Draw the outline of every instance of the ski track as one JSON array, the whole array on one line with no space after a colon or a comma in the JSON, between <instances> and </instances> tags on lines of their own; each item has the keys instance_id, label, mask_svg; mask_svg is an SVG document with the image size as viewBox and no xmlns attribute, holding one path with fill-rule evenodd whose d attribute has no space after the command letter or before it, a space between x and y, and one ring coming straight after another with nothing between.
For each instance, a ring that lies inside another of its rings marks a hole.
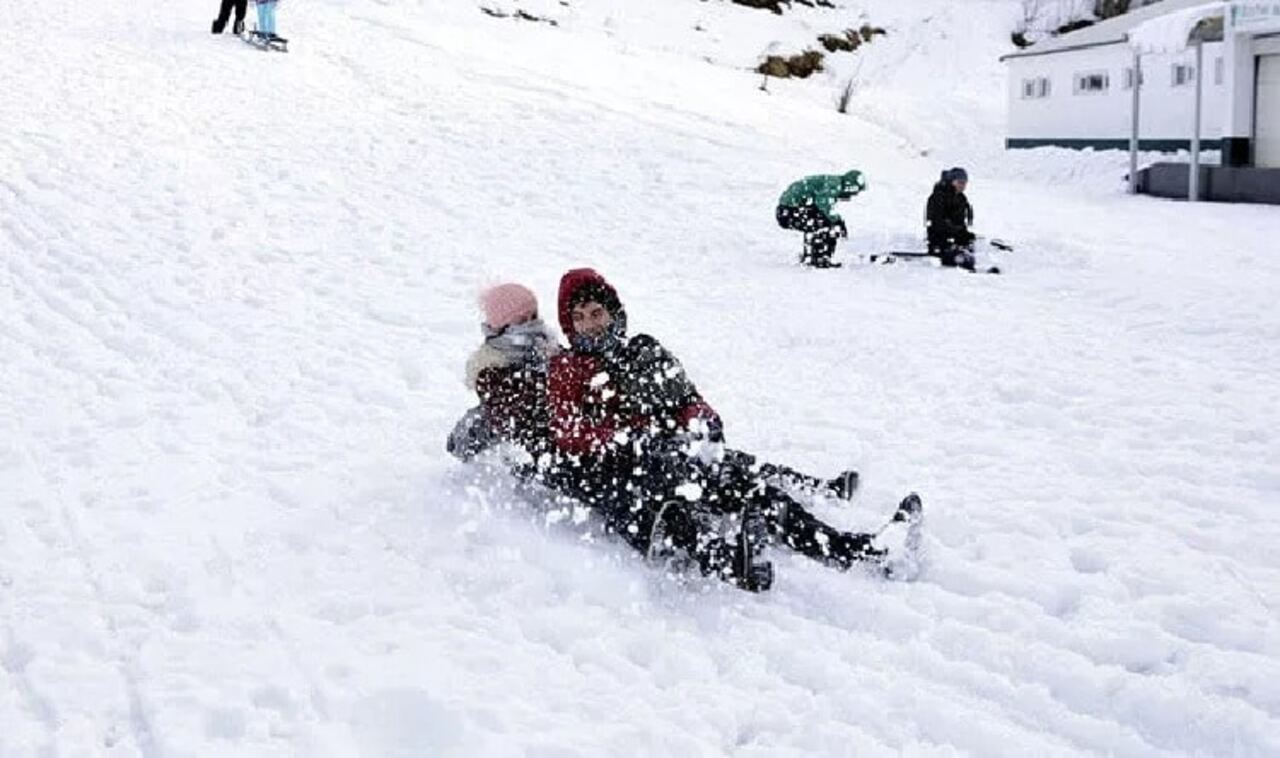
<instances>
[{"instance_id":1,"label":"ski track","mask_svg":"<svg viewBox=\"0 0 1280 758\"><path fill-rule=\"evenodd\" d=\"M46 19L63 30L57 47L30 42L37 19L0 12L0 124L0 387L0 756L394 755L1280 755L1280 558L1277 354L1280 213L1270 208L1179 205L1122 196L1112 181L1120 156L1004 155L973 143L979 225L1019 242L1003 277L971 277L902 264L813 272L790 266L797 241L773 228L771 202L788 179L827 166L864 168L874 189L847 209L855 247L909 235L938 160L918 155L936 132L909 129L887 104L844 119L780 84L766 105L752 95L755 77L596 36L484 20L469 7L378 3L351 10L325 2L281 10L291 54L262 54L205 34L204 7L138 23L136 11L50 0ZM656 334L681 357L742 448L815 472L859 467L865 486L852 507L821 512L844 527L871 527L908 488L926 499L930 565L915 585L882 584L775 554L780 580L766 597L660 576L617 545L544 524L491 482L469 482L441 450L450 423L470 402L459 374L478 333L471 302L479 285L504 277L530 282L549 309L559 273L589 263L616 281L635 327ZM920 47L876 42L908 68ZM981 19L1007 11L990 2L968 4Z\"/></svg>"}]
</instances>

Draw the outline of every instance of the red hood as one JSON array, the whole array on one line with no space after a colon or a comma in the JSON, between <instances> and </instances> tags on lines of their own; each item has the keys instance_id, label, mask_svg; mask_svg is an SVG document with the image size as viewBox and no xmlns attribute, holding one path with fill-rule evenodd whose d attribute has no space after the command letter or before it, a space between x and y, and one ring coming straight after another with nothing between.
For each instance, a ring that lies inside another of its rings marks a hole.
<instances>
[{"instance_id":1,"label":"red hood","mask_svg":"<svg viewBox=\"0 0 1280 758\"><path fill-rule=\"evenodd\" d=\"M580 268L571 270L564 274L560 282L558 296L558 314L561 328L567 339L572 340L575 335L569 303L576 292L584 286L594 285L602 289L612 297L613 303L603 303L616 317L621 309L621 304L615 288L600 274L591 268Z\"/></svg>"}]
</instances>

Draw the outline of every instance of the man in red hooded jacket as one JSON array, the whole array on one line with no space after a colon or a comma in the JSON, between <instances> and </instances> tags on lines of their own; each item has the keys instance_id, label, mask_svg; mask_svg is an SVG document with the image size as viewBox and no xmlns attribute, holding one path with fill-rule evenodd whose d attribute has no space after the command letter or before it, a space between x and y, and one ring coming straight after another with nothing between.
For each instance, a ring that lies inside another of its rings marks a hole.
<instances>
[{"instance_id":1,"label":"man in red hooded jacket","mask_svg":"<svg viewBox=\"0 0 1280 758\"><path fill-rule=\"evenodd\" d=\"M559 319L571 349L552 358L548 378L551 435L576 496L604 512L607 523L637 549L647 553L657 525L671 544L694 555L705 573L717 574L749 589L765 589L752 580L752 544L729 544L707 533L691 515L692 505L723 514L758 514L764 523L762 529L796 551L844 569L863 561L881 562L886 552L872 543L875 535L840 532L817 519L786 493L763 480L758 470L731 463L737 456L712 464L686 453L691 439L723 443L723 427L719 416L701 396L677 359L650 335L627 336L627 316L616 290L593 269L574 269L562 276L558 298ZM919 513L919 500L914 494L902 503L894 520L908 520Z\"/></svg>"},{"instance_id":2,"label":"man in red hooded jacket","mask_svg":"<svg viewBox=\"0 0 1280 758\"><path fill-rule=\"evenodd\" d=\"M551 430L559 450L570 455L611 456L633 442L652 443L667 435L694 430L703 431L713 442L722 437L722 425L716 412L703 400L677 360L653 338L643 334L630 339L626 337L627 316L615 289L593 269L575 269L565 274L559 287L558 308L561 326L572 349L552 360L549 397L552 408Z\"/></svg>"},{"instance_id":3,"label":"man in red hooded jacket","mask_svg":"<svg viewBox=\"0 0 1280 758\"><path fill-rule=\"evenodd\" d=\"M771 567L754 561L754 546L743 539L735 543L701 530L687 507L664 508L682 477L675 452L683 435L696 430L713 439L720 438L720 418L701 397L677 360L654 339L643 334L627 339L625 311L615 289L593 269L575 269L563 275L557 303L561 325L571 348L552 359L548 374L551 438L560 456L553 475L559 486L601 513L609 527L642 553L650 553L655 528L661 520L666 540L694 556L704 573L716 575L751 590L765 590L771 582Z\"/></svg>"}]
</instances>

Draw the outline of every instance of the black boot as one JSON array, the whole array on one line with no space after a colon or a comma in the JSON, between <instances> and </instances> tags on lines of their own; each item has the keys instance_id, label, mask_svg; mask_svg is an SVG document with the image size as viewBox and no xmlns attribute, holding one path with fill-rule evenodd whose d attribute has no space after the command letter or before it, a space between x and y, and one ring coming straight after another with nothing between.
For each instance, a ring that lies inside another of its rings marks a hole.
<instances>
[{"instance_id":1,"label":"black boot","mask_svg":"<svg viewBox=\"0 0 1280 758\"><path fill-rule=\"evenodd\" d=\"M818 230L808 237L809 264L817 268L838 268L842 265L832 261L837 244L836 230L832 228Z\"/></svg>"},{"instance_id":2,"label":"black boot","mask_svg":"<svg viewBox=\"0 0 1280 758\"><path fill-rule=\"evenodd\" d=\"M828 489L836 498L847 501L852 499L858 488L859 484L859 475L857 471L853 470L848 470L841 473L827 483Z\"/></svg>"},{"instance_id":3,"label":"black boot","mask_svg":"<svg viewBox=\"0 0 1280 758\"><path fill-rule=\"evenodd\" d=\"M243 19L237 19L233 25L233 32L237 35L243 35L245 28L245 23Z\"/></svg>"},{"instance_id":4,"label":"black boot","mask_svg":"<svg viewBox=\"0 0 1280 758\"><path fill-rule=\"evenodd\" d=\"M212 22L211 29L211 34L221 34L224 30L226 21L222 19L216 19Z\"/></svg>"},{"instance_id":5,"label":"black boot","mask_svg":"<svg viewBox=\"0 0 1280 758\"><path fill-rule=\"evenodd\" d=\"M749 539L741 537L733 542L722 539L714 539L701 548L697 557L700 569L704 575L713 576L750 592L762 592L770 590L774 576L771 562L760 559Z\"/></svg>"},{"instance_id":6,"label":"black boot","mask_svg":"<svg viewBox=\"0 0 1280 758\"><path fill-rule=\"evenodd\" d=\"M954 247L943 250L939 255L941 262L944 267L958 267L972 272L975 268L975 258L972 252L961 247Z\"/></svg>"},{"instance_id":7,"label":"black boot","mask_svg":"<svg viewBox=\"0 0 1280 758\"><path fill-rule=\"evenodd\" d=\"M921 519L923 508L922 501L918 494L913 492L904 498L899 505L892 518L892 522L899 522L916 523Z\"/></svg>"},{"instance_id":8,"label":"black boot","mask_svg":"<svg viewBox=\"0 0 1280 758\"><path fill-rule=\"evenodd\" d=\"M912 493L902 500L889 523L876 534L876 546L886 552L878 561L883 576L889 579L911 581L918 577L922 570L922 549L923 507L921 499L916 493Z\"/></svg>"},{"instance_id":9,"label":"black boot","mask_svg":"<svg viewBox=\"0 0 1280 758\"><path fill-rule=\"evenodd\" d=\"M772 564L762 558L762 551L768 539L769 526L763 514L751 503L746 503L739 515L737 535L731 540L716 538L699 540L695 553L702 571L706 575L712 575L750 592L763 592L770 589L774 576Z\"/></svg>"}]
</instances>

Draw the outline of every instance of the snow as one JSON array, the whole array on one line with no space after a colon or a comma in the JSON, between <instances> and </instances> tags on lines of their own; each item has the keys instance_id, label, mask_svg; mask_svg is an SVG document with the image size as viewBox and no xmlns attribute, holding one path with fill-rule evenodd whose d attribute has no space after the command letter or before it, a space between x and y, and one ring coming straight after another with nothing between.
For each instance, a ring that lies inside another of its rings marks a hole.
<instances>
[{"instance_id":1,"label":"snow","mask_svg":"<svg viewBox=\"0 0 1280 758\"><path fill-rule=\"evenodd\" d=\"M1186 205L1123 195L1124 154L1000 151L1004 80L997 62L1017 15L1016 2L890 1L784 15L682 0L572 2L557 26L485 17L470 2L285 3L278 23L293 52L270 55L206 33L212 2L138 14L136 5L48 0L37 14L0 11L0 387L0 756L793 755L1280 755L1280 444L1280 314L1275 307L1280 210L1262 206ZM635 327L661 338L724 417L730 443L762 457L828 475L853 465L864 475L855 504L821 513L845 528L876 525L907 490L921 491L928 511L928 566L918 583L882 583L775 552L778 582L767 596L661 576L618 545L533 515L504 488L476 481L443 453L444 435L470 401L460 375L479 334L473 298L483 284L511 278L533 286L549 309L560 272L593 264L617 284ZM854 235L840 255L917 233L924 195L942 167L967 166L980 230L1017 241L1003 277L962 275L909 265L799 270L797 239L773 226L772 203L787 182L807 172L863 169L871 189L842 209ZM785 46L862 20L890 28L867 48L852 116L836 114L831 99L857 58L813 82L772 82L766 95L749 69L767 37ZM701 20L712 51L676 33L676 19Z\"/></svg>"},{"instance_id":2,"label":"snow","mask_svg":"<svg viewBox=\"0 0 1280 758\"><path fill-rule=\"evenodd\" d=\"M1145 21L1133 29L1129 34L1129 44L1136 52L1144 54L1166 54L1182 52L1188 48L1190 35L1202 21L1215 17L1220 18L1227 7L1226 2L1210 2L1157 16Z\"/></svg>"}]
</instances>

